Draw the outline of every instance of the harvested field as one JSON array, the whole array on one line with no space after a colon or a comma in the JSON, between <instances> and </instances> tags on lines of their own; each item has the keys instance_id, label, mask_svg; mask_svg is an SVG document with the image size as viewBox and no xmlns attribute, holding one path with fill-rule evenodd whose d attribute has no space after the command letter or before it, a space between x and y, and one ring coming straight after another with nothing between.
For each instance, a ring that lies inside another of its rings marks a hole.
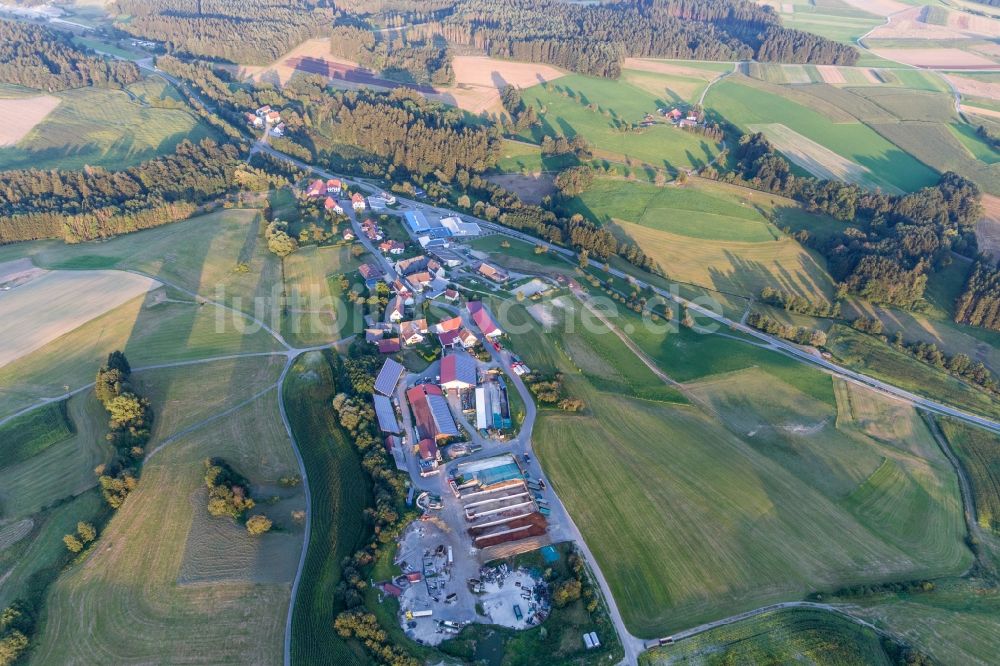
<instances>
[{"instance_id":1,"label":"harvested field","mask_svg":"<svg viewBox=\"0 0 1000 666\"><path fill-rule=\"evenodd\" d=\"M549 175L540 173L525 175L515 174L491 175L486 179L517 194L527 204L540 204L545 197L555 193L554 178Z\"/></svg>"},{"instance_id":2,"label":"harvested field","mask_svg":"<svg viewBox=\"0 0 1000 666\"><path fill-rule=\"evenodd\" d=\"M750 130L763 132L779 151L794 163L821 179L843 180L873 189L879 186L873 179L870 171L781 124L749 125Z\"/></svg>"},{"instance_id":3,"label":"harvested field","mask_svg":"<svg viewBox=\"0 0 1000 666\"><path fill-rule=\"evenodd\" d=\"M848 83L841 68L829 65L818 65L817 69L822 77L824 82L833 85Z\"/></svg>"},{"instance_id":4,"label":"harvested field","mask_svg":"<svg viewBox=\"0 0 1000 666\"><path fill-rule=\"evenodd\" d=\"M967 13L954 11L949 11L947 15L947 25L971 36L991 38L995 39L1000 33L1000 20L984 16L979 16Z\"/></svg>"},{"instance_id":5,"label":"harvested field","mask_svg":"<svg viewBox=\"0 0 1000 666\"><path fill-rule=\"evenodd\" d=\"M0 338L6 342L0 350L0 366L6 365L104 313L147 291L158 284L155 280L128 273L112 271L50 271L37 277L0 295Z\"/></svg>"},{"instance_id":6,"label":"harvested field","mask_svg":"<svg viewBox=\"0 0 1000 666\"><path fill-rule=\"evenodd\" d=\"M29 518L6 524L0 528L0 551L5 550L19 541L29 534L32 530L34 526L34 521Z\"/></svg>"},{"instance_id":7,"label":"harvested field","mask_svg":"<svg viewBox=\"0 0 1000 666\"><path fill-rule=\"evenodd\" d=\"M890 19L888 24L879 27L870 33L869 38L874 39L917 39L946 40L961 39L966 36L962 31L944 24L937 24L927 21L927 11L930 7L916 6L894 15Z\"/></svg>"},{"instance_id":8,"label":"harvested field","mask_svg":"<svg viewBox=\"0 0 1000 666\"><path fill-rule=\"evenodd\" d=\"M48 95L36 96L38 97L0 99L0 117L4 117L4 121L0 128L0 146L10 146L16 144L57 107L60 102L59 98Z\"/></svg>"},{"instance_id":9,"label":"harvested field","mask_svg":"<svg viewBox=\"0 0 1000 666\"><path fill-rule=\"evenodd\" d=\"M969 114L986 116L992 118L1000 118L1000 111L970 105L962 104L960 109L965 113L969 113Z\"/></svg>"},{"instance_id":10,"label":"harvested field","mask_svg":"<svg viewBox=\"0 0 1000 666\"><path fill-rule=\"evenodd\" d=\"M328 78L339 87L353 88L368 87L383 89L406 87L419 91L430 99L450 104L471 112L500 111L499 89L508 84L526 88L563 76L563 71L548 65L499 60L483 56L456 56L453 63L456 79L455 85L444 87L403 83L386 79L354 62L330 55L328 39L313 39L304 42L271 64L264 66L242 66L230 69L240 76L282 85L297 73L319 74Z\"/></svg>"},{"instance_id":11,"label":"harvested field","mask_svg":"<svg viewBox=\"0 0 1000 666\"><path fill-rule=\"evenodd\" d=\"M881 16L888 16L908 9L909 5L893 0L843 0L844 3L860 10Z\"/></svg>"},{"instance_id":12,"label":"harvested field","mask_svg":"<svg viewBox=\"0 0 1000 666\"><path fill-rule=\"evenodd\" d=\"M1000 82L994 82L982 81L963 76L951 75L945 75L945 78L963 95L993 99L1000 101Z\"/></svg>"},{"instance_id":13,"label":"harvested field","mask_svg":"<svg viewBox=\"0 0 1000 666\"><path fill-rule=\"evenodd\" d=\"M980 250L990 255L995 259L1000 259L1000 197L986 194L982 198L985 214L976 227L976 237Z\"/></svg>"},{"instance_id":14,"label":"harvested field","mask_svg":"<svg viewBox=\"0 0 1000 666\"><path fill-rule=\"evenodd\" d=\"M882 58L918 67L945 69L995 69L1000 70L1000 64L983 56L979 55L957 48L873 48L873 52Z\"/></svg>"},{"instance_id":15,"label":"harvested field","mask_svg":"<svg viewBox=\"0 0 1000 666\"><path fill-rule=\"evenodd\" d=\"M624 69L643 71L660 74L702 79L706 81L710 81L731 68L730 63L712 63L721 67L702 68L670 61L640 58L626 58L622 67Z\"/></svg>"},{"instance_id":16,"label":"harvested field","mask_svg":"<svg viewBox=\"0 0 1000 666\"><path fill-rule=\"evenodd\" d=\"M292 522L289 511L303 508L303 491L279 487L278 478L299 471L279 414L275 391L170 444L146 462L139 486L103 530L101 545L86 561L64 573L51 588L47 604L47 620L39 632L32 656L40 663L86 663L99 653L105 663L280 663L292 570L284 563L297 559L302 543L302 528ZM277 529L254 540L235 539L207 554L192 540L204 535L203 521L211 526L227 518L210 518L203 503L195 504L191 497L204 487L202 459L213 456L223 457L248 479L260 497L281 496L279 502L258 507L275 520ZM199 399L198 391L189 391L190 400L169 408L186 409ZM236 391L251 395L254 387L242 387Z\"/></svg>"}]
</instances>

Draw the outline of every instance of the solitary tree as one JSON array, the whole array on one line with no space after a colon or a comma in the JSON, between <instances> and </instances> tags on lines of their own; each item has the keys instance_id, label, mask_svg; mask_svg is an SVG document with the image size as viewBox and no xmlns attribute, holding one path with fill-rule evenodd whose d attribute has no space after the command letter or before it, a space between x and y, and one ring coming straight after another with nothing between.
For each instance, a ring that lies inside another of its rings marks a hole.
<instances>
[{"instance_id":1,"label":"solitary tree","mask_svg":"<svg viewBox=\"0 0 1000 666\"><path fill-rule=\"evenodd\" d=\"M68 534L63 537L63 541L68 550L74 553L78 553L84 548L83 543L74 535Z\"/></svg>"},{"instance_id":2,"label":"solitary tree","mask_svg":"<svg viewBox=\"0 0 1000 666\"><path fill-rule=\"evenodd\" d=\"M258 514L250 517L247 521L246 526L248 533L254 536L263 534L270 530L272 526L272 521L263 514Z\"/></svg>"},{"instance_id":3,"label":"solitary tree","mask_svg":"<svg viewBox=\"0 0 1000 666\"><path fill-rule=\"evenodd\" d=\"M81 541L85 543L90 542L95 540L97 536L97 530L92 524L80 521L77 525L77 532Z\"/></svg>"}]
</instances>

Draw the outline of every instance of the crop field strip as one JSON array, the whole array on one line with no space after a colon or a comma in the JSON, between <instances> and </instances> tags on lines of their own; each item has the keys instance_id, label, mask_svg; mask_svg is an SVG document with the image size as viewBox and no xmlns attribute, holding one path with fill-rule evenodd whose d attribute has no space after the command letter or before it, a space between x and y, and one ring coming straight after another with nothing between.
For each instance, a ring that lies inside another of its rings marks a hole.
<instances>
[{"instance_id":1,"label":"crop field strip","mask_svg":"<svg viewBox=\"0 0 1000 666\"><path fill-rule=\"evenodd\" d=\"M306 664L331 659L362 663L366 658L332 632L329 623L338 608L334 591L340 579L339 561L353 553L368 532L362 520L362 512L371 502L371 492L354 449L336 422L333 411L327 407L335 392L331 368L320 352L310 352L296 360L287 377L282 396L299 449L309 471L309 484L312 495L311 534L292 622L292 664Z\"/></svg>"},{"instance_id":2,"label":"crop field strip","mask_svg":"<svg viewBox=\"0 0 1000 666\"><path fill-rule=\"evenodd\" d=\"M950 419L941 418L939 424L950 444L958 456L970 480L973 490L976 512L976 520L983 529L992 531L996 535L1000 536L1000 439L988 432Z\"/></svg>"},{"instance_id":3,"label":"crop field strip","mask_svg":"<svg viewBox=\"0 0 1000 666\"><path fill-rule=\"evenodd\" d=\"M706 106L745 128L757 124L781 124L870 171L878 183L906 190L911 190L937 181L933 171L880 136L876 132L859 121L848 111L808 93L808 87L774 86L765 82L734 76L715 85L707 95Z\"/></svg>"}]
</instances>

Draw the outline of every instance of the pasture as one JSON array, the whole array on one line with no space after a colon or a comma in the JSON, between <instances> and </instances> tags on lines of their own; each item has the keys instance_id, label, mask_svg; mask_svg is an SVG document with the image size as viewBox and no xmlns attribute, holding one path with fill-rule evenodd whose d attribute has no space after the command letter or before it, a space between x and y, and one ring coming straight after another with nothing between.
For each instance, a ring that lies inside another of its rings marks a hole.
<instances>
[{"instance_id":1,"label":"pasture","mask_svg":"<svg viewBox=\"0 0 1000 666\"><path fill-rule=\"evenodd\" d=\"M658 230L630 222L618 221L615 225L621 234L636 243L671 279L741 296L756 296L767 286L802 295L814 300L827 300L832 297L833 283L825 268L825 261L790 238L783 238L767 242L705 241L701 239Z\"/></svg>"},{"instance_id":2,"label":"pasture","mask_svg":"<svg viewBox=\"0 0 1000 666\"><path fill-rule=\"evenodd\" d=\"M573 154L555 155L542 155L540 147L534 144L512 140L504 140L502 146L502 153L497 163L497 169L504 173L526 173L531 174L549 171L555 171L578 164L577 158Z\"/></svg>"},{"instance_id":3,"label":"pasture","mask_svg":"<svg viewBox=\"0 0 1000 666\"><path fill-rule=\"evenodd\" d=\"M548 84L534 86L523 91L523 102L536 107L542 126L534 128L524 137L538 143L544 135L560 135L571 138L579 134L585 137L595 149L595 156L617 162L637 161L674 172L678 169L701 166L712 160L718 152L718 146L699 135L674 128L665 123L656 123L649 127L638 127L647 114L657 114L657 109L673 103L665 94L654 94L626 82L576 75L570 75Z\"/></svg>"},{"instance_id":4,"label":"pasture","mask_svg":"<svg viewBox=\"0 0 1000 666\"><path fill-rule=\"evenodd\" d=\"M958 456L973 488L976 520L982 528L1000 535L1000 442L996 435L953 419L941 418L939 424L948 441Z\"/></svg>"},{"instance_id":5,"label":"pasture","mask_svg":"<svg viewBox=\"0 0 1000 666\"><path fill-rule=\"evenodd\" d=\"M0 337L6 341L0 353L0 368L30 353L98 316L127 302L155 287L158 283L146 277L115 271L51 271L44 272L0 295Z\"/></svg>"},{"instance_id":6,"label":"pasture","mask_svg":"<svg viewBox=\"0 0 1000 666\"><path fill-rule=\"evenodd\" d=\"M832 104L813 103L816 97L806 93L790 96L784 96L784 87L771 92L765 84L738 77L731 77L711 88L706 98L705 106L745 130L754 125L780 124L867 170L873 183L909 191L934 183L937 179L935 172L900 149L848 113Z\"/></svg>"},{"instance_id":7,"label":"pasture","mask_svg":"<svg viewBox=\"0 0 1000 666\"><path fill-rule=\"evenodd\" d=\"M157 429L139 484L104 529L98 550L58 578L48 594L46 620L40 628L32 657L36 663L66 663L89 660L97 651L112 662L183 661L187 663L280 662L289 590L302 542L302 528L292 520L291 512L305 506L301 488L280 487L279 478L298 473L298 467L278 413L277 392L272 391L186 434ZM243 529L206 514L202 461L207 457L222 457L250 481L255 496L278 498L258 506L273 519L278 529L252 540ZM162 406L154 404L164 422L178 424L178 413L209 415L216 407L203 405L205 395L190 387L199 386L217 372L227 373L226 367L208 362L178 375L143 373L143 382L179 396ZM256 387L237 383L228 392L233 404L254 394ZM86 624L68 620L80 616L88 618Z\"/></svg>"},{"instance_id":8,"label":"pasture","mask_svg":"<svg viewBox=\"0 0 1000 666\"><path fill-rule=\"evenodd\" d=\"M567 213L578 213L603 224L619 221L632 222L655 230L712 241L760 242L765 243L779 239L781 234L762 213L763 207L774 210L766 201L768 196L755 192L727 187L706 181L693 179L683 187L658 187L651 184L621 181L607 178L598 178L590 188L567 204Z\"/></svg>"},{"instance_id":9,"label":"pasture","mask_svg":"<svg viewBox=\"0 0 1000 666\"><path fill-rule=\"evenodd\" d=\"M334 592L340 577L340 560L354 552L368 535L369 529L362 519L363 510L372 503L371 492L357 455L327 406L336 392L332 369L321 352L310 352L296 359L287 377L282 398L309 478L311 497L311 535L294 610L292 629L292 664L307 664L322 660L335 659L350 663L367 661L358 648L343 641L330 628L334 616L339 610Z\"/></svg>"},{"instance_id":10,"label":"pasture","mask_svg":"<svg viewBox=\"0 0 1000 666\"><path fill-rule=\"evenodd\" d=\"M641 655L640 662L644 666L663 666L677 664L729 663L807 663L816 666L837 666L843 664L867 664L871 666L890 666L896 663L893 655L888 654L876 633L836 613L809 609L789 609L766 613L735 624L718 628L683 640L675 644L656 648Z\"/></svg>"},{"instance_id":11,"label":"pasture","mask_svg":"<svg viewBox=\"0 0 1000 666\"><path fill-rule=\"evenodd\" d=\"M213 136L213 132L190 112L181 108L160 108L144 105L122 91L89 87L56 93L59 104L14 145L0 148L0 169L42 168L78 169L86 165L121 169L173 150L182 139L196 141ZM147 94L151 84L142 83L142 90Z\"/></svg>"}]
</instances>

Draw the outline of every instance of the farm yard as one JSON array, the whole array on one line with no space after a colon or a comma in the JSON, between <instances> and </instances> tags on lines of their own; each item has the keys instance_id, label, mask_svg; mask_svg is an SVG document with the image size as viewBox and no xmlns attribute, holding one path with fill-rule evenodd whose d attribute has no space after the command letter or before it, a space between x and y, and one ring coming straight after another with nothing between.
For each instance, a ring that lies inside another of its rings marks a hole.
<instances>
[{"instance_id":1,"label":"farm yard","mask_svg":"<svg viewBox=\"0 0 1000 666\"><path fill-rule=\"evenodd\" d=\"M184 139L196 142L204 138L214 136L214 132L187 110L165 83L150 80L134 84L126 91L92 88L61 91L52 96L30 100L31 107L18 106L11 111L31 110L31 114L24 116L13 113L18 123L35 120L26 133L15 141L0 141L0 169L38 168L78 169L85 165L123 168L173 150ZM0 99L0 104L13 104L17 99ZM135 99L128 93L136 88Z\"/></svg>"}]
</instances>

